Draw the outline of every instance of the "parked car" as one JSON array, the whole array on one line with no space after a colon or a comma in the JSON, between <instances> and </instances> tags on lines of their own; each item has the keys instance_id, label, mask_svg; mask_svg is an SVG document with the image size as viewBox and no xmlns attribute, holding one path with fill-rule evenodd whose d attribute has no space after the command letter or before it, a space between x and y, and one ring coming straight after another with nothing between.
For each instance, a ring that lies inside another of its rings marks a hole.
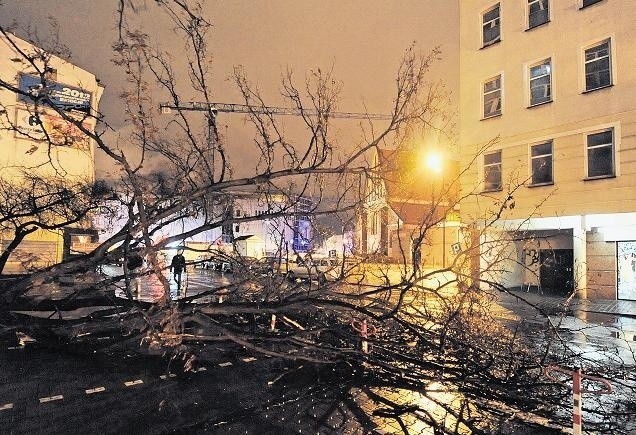
<instances>
[{"instance_id":1,"label":"parked car","mask_svg":"<svg viewBox=\"0 0 636 435\"><path fill-rule=\"evenodd\" d=\"M334 281L339 278L342 266L341 260L337 258L308 258L288 266L287 278L293 282L297 279L310 280L316 280L321 283L324 283L328 281Z\"/></svg>"},{"instance_id":2,"label":"parked car","mask_svg":"<svg viewBox=\"0 0 636 435\"><path fill-rule=\"evenodd\" d=\"M286 274L288 271L287 262L286 258L275 256L267 256L260 259L253 263L251 269L253 273L258 274L271 276L277 274Z\"/></svg>"}]
</instances>

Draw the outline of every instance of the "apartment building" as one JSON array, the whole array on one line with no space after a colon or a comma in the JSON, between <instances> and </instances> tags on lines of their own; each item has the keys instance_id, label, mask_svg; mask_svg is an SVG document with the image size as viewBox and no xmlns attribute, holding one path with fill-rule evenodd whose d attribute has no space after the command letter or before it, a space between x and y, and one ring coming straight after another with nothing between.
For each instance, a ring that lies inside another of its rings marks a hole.
<instances>
[{"instance_id":1,"label":"apartment building","mask_svg":"<svg viewBox=\"0 0 636 435\"><path fill-rule=\"evenodd\" d=\"M636 299L636 103L636 48L633 43L636 29L636 10L631 0L460 0L460 147L464 167L471 166L462 181L463 193L476 193L462 204L462 219L481 222L482 272L497 254L507 259L498 268L498 280L508 287L534 288L545 293L566 294L575 290L578 297L594 299ZM490 225L485 223L499 211L502 216Z\"/></svg>"},{"instance_id":2,"label":"apartment building","mask_svg":"<svg viewBox=\"0 0 636 435\"><path fill-rule=\"evenodd\" d=\"M72 123L67 121L53 107L61 109L67 116L80 121L85 129L92 130L95 126L95 119L90 115L95 113L103 91L94 75L11 34L0 34L0 78L6 85L0 89L0 177L5 184L17 186L25 183L25 178L32 175L60 186L68 182L69 186L79 182L90 184L95 179L94 156L94 143ZM64 228L46 229L41 228L29 234L12 253L3 273L17 273L51 265L89 248L96 239L97 235L89 217ZM0 252L4 251L14 238L11 220L4 219L0 228ZM49 216L44 211L38 216L30 216L35 220L41 218L50 223L57 222L51 211ZM38 193L45 190L36 185L31 196L36 199ZM11 206L7 201L5 210Z\"/></svg>"}]
</instances>

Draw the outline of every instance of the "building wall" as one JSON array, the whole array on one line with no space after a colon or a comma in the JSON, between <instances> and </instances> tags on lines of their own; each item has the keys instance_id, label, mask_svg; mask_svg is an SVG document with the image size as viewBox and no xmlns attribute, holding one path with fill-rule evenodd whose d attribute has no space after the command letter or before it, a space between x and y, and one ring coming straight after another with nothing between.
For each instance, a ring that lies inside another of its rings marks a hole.
<instances>
[{"instance_id":1,"label":"building wall","mask_svg":"<svg viewBox=\"0 0 636 435\"><path fill-rule=\"evenodd\" d=\"M584 296L596 298L616 298L616 263L609 260L615 256L616 244L607 242L598 231L612 226L612 219L626 221L636 209L636 102L636 49L633 45L633 30L636 26L636 13L630 0L602 0L583 9L580 0L550 0L550 22L528 30L527 1L505 0L498 1L462 0L460 4L460 145L463 167L470 166L462 181L463 192L482 193L484 176L483 157L479 153L502 150L502 190L471 197L462 203L463 220L475 219L498 211L502 204L506 204L501 217L502 222L518 222L525 219L530 227L537 227L532 221L553 218L552 226L540 225L540 230L573 228L572 240L590 237L582 245L574 243L576 270L587 270L587 276L579 279L588 292ZM615 154L615 176L593 179L587 177L587 135L603 129L612 129ZM585 49L604 40L610 40L612 86L585 92ZM551 102L529 107L529 66L546 58L551 58ZM531 145L552 140L553 183L531 187ZM484 81L499 75L502 80L501 115L483 119ZM500 5L501 41L482 47L482 13L496 4ZM626 227L617 240L630 240L635 233ZM519 284L529 278L525 275L509 279L510 284ZM564 219L573 222L572 226L560 227L558 223Z\"/></svg>"},{"instance_id":2,"label":"building wall","mask_svg":"<svg viewBox=\"0 0 636 435\"><path fill-rule=\"evenodd\" d=\"M603 1L581 10L577 0L551 1L551 22L526 32L525 2L501 0L502 41L482 49L480 11L498 2L479 0L462 0L461 11L461 145L466 166L469 158L477 154L478 147L498 137L498 141L492 148L502 148L503 179L522 183L530 176L528 146L548 139L553 139L554 167L554 185L519 189L515 194L515 210L511 218L527 217L541 203L541 215L599 213L632 211L636 208L636 195L631 187L636 181L636 71L636 51L630 44L636 17L631 2L624 0ZM617 177L585 181L585 133L604 127L614 127L617 152ZM583 47L610 37L613 48L614 86L583 94ZM551 56L553 67L553 102L528 109L527 64ZM499 73L503 75L502 116L486 119L481 116L482 81ZM464 189L477 188L482 176L482 169L478 163L464 180ZM477 208L476 201L463 205L464 210Z\"/></svg>"},{"instance_id":3,"label":"building wall","mask_svg":"<svg viewBox=\"0 0 636 435\"><path fill-rule=\"evenodd\" d=\"M0 103L3 112L0 118L0 177L11 182L20 183L21 174L25 172L46 177L54 177L72 181L93 182L95 177L94 158L94 143L50 109L43 107L38 108L39 119L58 145L50 146L46 140L37 140L44 137L42 133L37 131L38 126L29 125L29 118L36 110L34 106L19 100L15 92L2 89L0 93ZM6 273L22 272L32 267L36 268L50 265L63 259L63 232L38 230L27 237L21 246L10 259L4 271ZM53 55L48 65L55 70L54 81L62 86L69 86L69 92L79 92L90 93L90 106L96 110L103 91L94 75ZM4 36L0 36L0 78L17 88L22 74L32 75L37 73L33 66L26 62ZM38 49L27 42L12 36L12 41L22 50L28 54L33 54ZM12 234L6 232L0 235L0 240L4 246L12 239ZM82 123L89 129L95 128L95 120L86 119ZM68 112L70 116L75 116L83 119L85 114ZM14 131L14 126L23 133L28 131L30 136ZM90 226L88 220L77 225ZM61 143L72 144L62 146Z\"/></svg>"},{"instance_id":4,"label":"building wall","mask_svg":"<svg viewBox=\"0 0 636 435\"><path fill-rule=\"evenodd\" d=\"M616 299L616 265L615 242L608 242L603 239L602 234L595 232L590 232L587 236L587 251L588 265L587 269L588 275L588 297L592 299Z\"/></svg>"}]
</instances>

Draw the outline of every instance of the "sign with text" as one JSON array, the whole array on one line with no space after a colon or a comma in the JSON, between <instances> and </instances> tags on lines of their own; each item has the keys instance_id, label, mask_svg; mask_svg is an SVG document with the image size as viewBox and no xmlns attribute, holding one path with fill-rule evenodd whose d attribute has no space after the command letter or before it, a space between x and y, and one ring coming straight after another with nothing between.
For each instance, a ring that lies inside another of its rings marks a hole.
<instances>
[{"instance_id":1,"label":"sign with text","mask_svg":"<svg viewBox=\"0 0 636 435\"><path fill-rule=\"evenodd\" d=\"M23 109L17 109L15 126L16 130L16 137L23 139L29 139L34 141L47 142L55 146L64 146L85 149L89 149L91 139L74 124L64 119L58 115L44 112L40 113L30 112ZM87 130L92 130L92 127L87 123L82 124Z\"/></svg>"},{"instance_id":2,"label":"sign with text","mask_svg":"<svg viewBox=\"0 0 636 435\"><path fill-rule=\"evenodd\" d=\"M49 81L48 80L46 88L43 85L42 81L39 77L25 74L20 74L19 89L30 96L19 94L19 100L33 105L36 98L45 95L54 106L64 110L75 110L87 113L90 113L91 101L92 94L79 88Z\"/></svg>"}]
</instances>

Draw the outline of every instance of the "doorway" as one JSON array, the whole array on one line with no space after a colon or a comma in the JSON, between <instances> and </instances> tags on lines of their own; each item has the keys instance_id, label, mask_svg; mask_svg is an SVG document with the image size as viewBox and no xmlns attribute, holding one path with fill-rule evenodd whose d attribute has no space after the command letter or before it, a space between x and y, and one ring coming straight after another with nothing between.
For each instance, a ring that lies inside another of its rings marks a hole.
<instances>
[{"instance_id":1,"label":"doorway","mask_svg":"<svg viewBox=\"0 0 636 435\"><path fill-rule=\"evenodd\" d=\"M540 285L541 289L545 294L557 296L566 296L572 293L574 289L573 258L573 249L552 249L550 250L540 250Z\"/></svg>"}]
</instances>

